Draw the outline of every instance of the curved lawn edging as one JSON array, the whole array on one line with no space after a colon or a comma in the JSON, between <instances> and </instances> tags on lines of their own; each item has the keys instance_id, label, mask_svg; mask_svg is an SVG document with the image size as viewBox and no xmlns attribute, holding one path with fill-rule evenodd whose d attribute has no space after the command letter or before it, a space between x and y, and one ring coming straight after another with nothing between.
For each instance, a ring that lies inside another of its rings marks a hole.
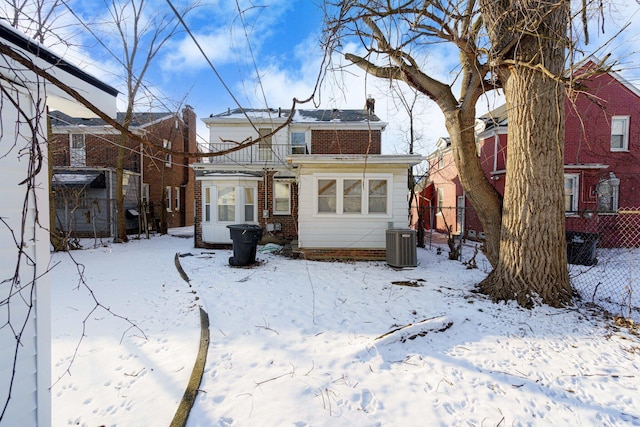
<instances>
[{"instance_id":1,"label":"curved lawn edging","mask_svg":"<svg viewBox=\"0 0 640 427\"><path fill-rule=\"evenodd\" d=\"M201 333L199 349L190 378L183 396L172 421L169 427L184 427L186 425L190 411L194 404L205 367L210 338L209 323L209 317L205 310L200 306ZM178 270L185 281L189 284L189 280L181 266L179 260L179 254L175 255L175 263Z\"/></svg>"}]
</instances>

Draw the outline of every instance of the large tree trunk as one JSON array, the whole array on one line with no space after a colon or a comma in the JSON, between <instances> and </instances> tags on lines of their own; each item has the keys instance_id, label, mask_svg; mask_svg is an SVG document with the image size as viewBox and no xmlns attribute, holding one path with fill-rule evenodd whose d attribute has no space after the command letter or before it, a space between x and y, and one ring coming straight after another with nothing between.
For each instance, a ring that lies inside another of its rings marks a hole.
<instances>
[{"instance_id":1,"label":"large tree trunk","mask_svg":"<svg viewBox=\"0 0 640 427\"><path fill-rule=\"evenodd\" d=\"M502 228L500 236L500 258L497 266L479 286L495 300L515 300L523 306L529 306L538 301L554 306L561 306L570 301L571 295L566 258L563 170L564 126L564 88L560 80L552 78L563 74L568 2L550 3L532 0L519 3L520 7L513 13L510 28L519 36L507 57L513 59L501 71L509 118L506 184L503 205ZM503 31L505 21L487 19L489 34L497 34L495 24L500 24ZM496 15L502 19L511 12L507 9ZM538 24L536 28L523 27L532 22ZM499 7L504 2L493 2L492 7ZM525 30L537 34L525 36ZM536 23L536 19L544 15L544 19ZM549 73L541 72L543 66Z\"/></svg>"}]
</instances>

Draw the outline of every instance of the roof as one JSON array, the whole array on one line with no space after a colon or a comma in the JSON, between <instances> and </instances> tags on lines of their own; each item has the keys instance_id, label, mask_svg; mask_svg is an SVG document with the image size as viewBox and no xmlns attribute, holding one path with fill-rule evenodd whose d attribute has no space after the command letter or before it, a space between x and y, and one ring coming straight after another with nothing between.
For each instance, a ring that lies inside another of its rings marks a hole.
<instances>
[{"instance_id":1,"label":"roof","mask_svg":"<svg viewBox=\"0 0 640 427\"><path fill-rule=\"evenodd\" d=\"M350 123L357 122L381 122L380 118L364 109L318 109L314 110L298 109L292 119L292 123L329 122L346 122ZM214 119L233 119L244 120L248 116L252 119L285 120L290 116L290 109L278 108L279 109L268 108L263 109L241 108L235 109L230 109L223 113L210 115L209 118Z\"/></svg>"},{"instance_id":2,"label":"roof","mask_svg":"<svg viewBox=\"0 0 640 427\"><path fill-rule=\"evenodd\" d=\"M0 37L29 53L66 72L114 96L119 93L116 89L70 63L48 50L48 49L9 26L6 22L0 20Z\"/></svg>"},{"instance_id":3,"label":"roof","mask_svg":"<svg viewBox=\"0 0 640 427\"><path fill-rule=\"evenodd\" d=\"M506 126L508 122L507 109L506 103L495 109L479 117L479 118L485 125L483 131L502 126Z\"/></svg>"},{"instance_id":4,"label":"roof","mask_svg":"<svg viewBox=\"0 0 640 427\"><path fill-rule=\"evenodd\" d=\"M92 118L72 117L59 111L51 111L49 115L52 127L71 126L109 126L102 118ZM130 126L135 127L144 127L164 119L178 117L174 112L151 112L147 113L135 112L134 113ZM123 124L125 113L117 113L116 121Z\"/></svg>"},{"instance_id":5,"label":"roof","mask_svg":"<svg viewBox=\"0 0 640 427\"><path fill-rule=\"evenodd\" d=\"M52 175L52 187L72 187L76 188L89 186L91 188L106 188L105 177L104 172L92 171L66 171L62 172L57 172Z\"/></svg>"}]
</instances>

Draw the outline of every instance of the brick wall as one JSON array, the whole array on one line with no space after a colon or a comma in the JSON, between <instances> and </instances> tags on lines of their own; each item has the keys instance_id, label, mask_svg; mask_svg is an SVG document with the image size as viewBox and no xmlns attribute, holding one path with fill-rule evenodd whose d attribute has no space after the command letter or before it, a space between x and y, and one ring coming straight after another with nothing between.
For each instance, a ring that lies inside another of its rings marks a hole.
<instances>
[{"instance_id":1,"label":"brick wall","mask_svg":"<svg viewBox=\"0 0 640 427\"><path fill-rule=\"evenodd\" d=\"M364 248L356 249L306 249L300 249L302 256L307 259L318 260L342 260L346 259L353 260L371 261L380 260L386 260L386 249L368 249Z\"/></svg>"},{"instance_id":2,"label":"brick wall","mask_svg":"<svg viewBox=\"0 0 640 427\"><path fill-rule=\"evenodd\" d=\"M381 132L378 130L349 130L312 130L311 143L311 154L381 154Z\"/></svg>"}]
</instances>

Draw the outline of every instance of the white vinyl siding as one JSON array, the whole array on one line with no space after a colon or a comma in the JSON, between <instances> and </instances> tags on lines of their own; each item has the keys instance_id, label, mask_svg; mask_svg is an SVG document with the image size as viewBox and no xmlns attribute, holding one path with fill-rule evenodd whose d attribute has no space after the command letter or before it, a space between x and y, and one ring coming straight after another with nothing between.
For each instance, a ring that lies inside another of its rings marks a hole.
<instances>
[{"instance_id":1,"label":"white vinyl siding","mask_svg":"<svg viewBox=\"0 0 640 427\"><path fill-rule=\"evenodd\" d=\"M249 178L227 179L210 179L202 180L202 238L204 242L213 243L231 243L230 233L226 225L241 223L257 223L258 208L257 203L257 182L262 179L256 176Z\"/></svg>"},{"instance_id":2,"label":"white vinyl siding","mask_svg":"<svg viewBox=\"0 0 640 427\"><path fill-rule=\"evenodd\" d=\"M51 358L50 354L51 328L49 277L46 273L49 262L49 216L41 214L49 209L49 184L46 167L41 169L34 178L33 187L18 184L30 175L29 162L18 156L23 147L31 147L30 130L7 95L17 102L22 112L28 117L46 117L42 111L37 112L28 93L21 88L17 91L9 82L3 81L3 91L0 95L0 104L2 108L2 142L6 147L15 144L16 150L6 150L0 158L0 191L3 197L0 212L3 222L0 232L0 274L3 279L16 275L23 291L15 293L16 288L7 283L0 287L0 302L10 298L9 303L0 305L0 316L5 323L9 318L10 324L0 328L0 393L0 402L5 403L11 379L15 372L10 401L3 415L2 426L51 426L50 400ZM45 122L34 121L40 132L46 133ZM15 339L16 330L21 333L20 344ZM20 248L16 246L15 238L19 238ZM46 153L44 143L40 148ZM18 266L20 252L22 261ZM29 203L25 205L26 194ZM19 231L24 227L23 236Z\"/></svg>"},{"instance_id":3,"label":"white vinyl siding","mask_svg":"<svg viewBox=\"0 0 640 427\"><path fill-rule=\"evenodd\" d=\"M298 208L299 240L300 247L309 248L353 248L382 249L386 247L386 231L390 222L400 227L406 227L407 219L407 204L406 169L385 167L382 171L349 174L341 173L301 173L298 192L299 196ZM368 195L369 183L378 180L387 180L387 213L368 213ZM344 212L345 183L352 183L356 181L363 181L362 213ZM323 183L331 188L332 181L335 181L336 194L341 196L335 198L337 213L327 213L319 212L318 190Z\"/></svg>"}]
</instances>

